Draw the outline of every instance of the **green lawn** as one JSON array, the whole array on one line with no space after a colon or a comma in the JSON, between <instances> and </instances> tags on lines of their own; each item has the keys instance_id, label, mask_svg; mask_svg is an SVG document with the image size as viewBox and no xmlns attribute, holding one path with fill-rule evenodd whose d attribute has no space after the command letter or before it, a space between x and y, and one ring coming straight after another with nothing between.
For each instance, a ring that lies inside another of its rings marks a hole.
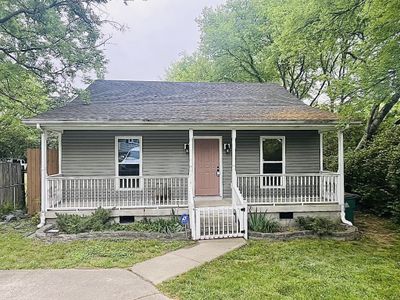
<instances>
[{"instance_id":1,"label":"green lawn","mask_svg":"<svg viewBox=\"0 0 400 300\"><path fill-rule=\"evenodd\" d=\"M28 221L16 222L6 225L0 225L0 269L27 269L50 268L106 268L119 267L124 268L129 267L136 263L165 253L179 248L189 243L184 241L148 241L144 240L116 241L107 240L99 241L80 241L48 244L43 242L25 237L29 233L34 231L34 226Z\"/></svg>"},{"instance_id":2,"label":"green lawn","mask_svg":"<svg viewBox=\"0 0 400 300\"><path fill-rule=\"evenodd\" d=\"M398 230L390 228L390 224L374 217L364 215L359 217L358 225L363 232L363 237L360 241L344 242L325 240L300 240L284 242L251 241L248 245L225 256L159 286L161 290L172 297L180 299L399 299L400 293L400 234Z\"/></svg>"}]
</instances>

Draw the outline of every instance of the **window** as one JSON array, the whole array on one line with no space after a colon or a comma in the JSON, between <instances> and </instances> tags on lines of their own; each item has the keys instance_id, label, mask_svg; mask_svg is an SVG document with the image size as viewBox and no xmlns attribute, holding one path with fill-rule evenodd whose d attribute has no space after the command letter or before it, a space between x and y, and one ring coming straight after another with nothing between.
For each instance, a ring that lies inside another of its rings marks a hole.
<instances>
[{"instance_id":1,"label":"window","mask_svg":"<svg viewBox=\"0 0 400 300\"><path fill-rule=\"evenodd\" d=\"M261 174L271 174L272 176L264 177L262 186L282 186L282 176L273 176L275 174L285 174L285 137L261 137L260 142L261 151L260 156L260 168Z\"/></svg>"},{"instance_id":2,"label":"window","mask_svg":"<svg viewBox=\"0 0 400 300\"><path fill-rule=\"evenodd\" d=\"M141 137L116 137L116 160L117 164L116 169L116 175L121 177L136 176L140 176L142 171L141 144ZM119 178L119 188L138 188L140 183L138 178Z\"/></svg>"}]
</instances>

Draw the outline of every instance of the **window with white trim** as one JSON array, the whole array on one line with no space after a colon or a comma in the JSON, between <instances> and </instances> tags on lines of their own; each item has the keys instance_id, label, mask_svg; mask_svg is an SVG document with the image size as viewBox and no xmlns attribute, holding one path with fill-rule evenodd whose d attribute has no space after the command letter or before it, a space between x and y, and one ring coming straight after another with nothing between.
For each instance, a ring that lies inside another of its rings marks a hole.
<instances>
[{"instance_id":1,"label":"window with white trim","mask_svg":"<svg viewBox=\"0 0 400 300\"><path fill-rule=\"evenodd\" d=\"M280 186L282 183L280 174L285 174L285 137L261 137L260 142L260 146L261 150L260 153L260 168L261 174L271 174L271 176L263 178L263 186ZM274 175L278 175L275 177Z\"/></svg>"},{"instance_id":2,"label":"window with white trim","mask_svg":"<svg viewBox=\"0 0 400 300\"><path fill-rule=\"evenodd\" d=\"M125 177L140 176L142 172L142 156L141 137L116 137L116 175L121 177ZM139 178L119 178L119 188L138 188L140 183Z\"/></svg>"}]
</instances>

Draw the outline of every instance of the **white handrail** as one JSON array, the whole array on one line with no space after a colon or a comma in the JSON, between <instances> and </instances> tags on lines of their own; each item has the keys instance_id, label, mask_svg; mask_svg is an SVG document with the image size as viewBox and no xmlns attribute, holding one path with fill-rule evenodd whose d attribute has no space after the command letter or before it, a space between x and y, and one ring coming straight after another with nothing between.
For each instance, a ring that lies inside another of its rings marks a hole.
<instances>
[{"instance_id":1,"label":"white handrail","mask_svg":"<svg viewBox=\"0 0 400 300\"><path fill-rule=\"evenodd\" d=\"M169 175L149 176L99 176L64 176L61 174L54 174L56 175L51 175L47 177L49 180L61 178L64 179L106 179L115 178L113 179L120 178L131 179L150 178L172 178L170 177L179 178L186 178L189 176L187 175Z\"/></svg>"},{"instance_id":2,"label":"white handrail","mask_svg":"<svg viewBox=\"0 0 400 300\"><path fill-rule=\"evenodd\" d=\"M238 231L242 233L244 238L247 239L248 237L248 212L247 203L244 199L239 189L236 185L232 184L232 206L236 213L236 222L238 227Z\"/></svg>"},{"instance_id":3,"label":"white handrail","mask_svg":"<svg viewBox=\"0 0 400 300\"><path fill-rule=\"evenodd\" d=\"M188 176L177 175L175 176L106 176L47 177L47 210L64 210L93 209L98 207L109 208L124 208L169 207L187 207L188 203Z\"/></svg>"},{"instance_id":4,"label":"white handrail","mask_svg":"<svg viewBox=\"0 0 400 300\"><path fill-rule=\"evenodd\" d=\"M251 204L310 204L333 203L338 203L339 199L339 174L335 173L297 173L293 174L255 174L237 175L237 186L244 200Z\"/></svg>"}]
</instances>

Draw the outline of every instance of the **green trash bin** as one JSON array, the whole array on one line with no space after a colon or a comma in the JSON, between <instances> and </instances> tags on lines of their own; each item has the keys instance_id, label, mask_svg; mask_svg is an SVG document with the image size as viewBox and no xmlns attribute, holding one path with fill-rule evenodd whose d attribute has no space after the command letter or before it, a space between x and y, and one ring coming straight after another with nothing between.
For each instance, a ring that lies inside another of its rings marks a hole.
<instances>
[{"instance_id":1,"label":"green trash bin","mask_svg":"<svg viewBox=\"0 0 400 300\"><path fill-rule=\"evenodd\" d=\"M356 201L358 201L360 197L359 195L350 193L345 193L344 197L345 207L345 216L346 220L350 221L350 222L354 223L354 212L356 208Z\"/></svg>"}]
</instances>

